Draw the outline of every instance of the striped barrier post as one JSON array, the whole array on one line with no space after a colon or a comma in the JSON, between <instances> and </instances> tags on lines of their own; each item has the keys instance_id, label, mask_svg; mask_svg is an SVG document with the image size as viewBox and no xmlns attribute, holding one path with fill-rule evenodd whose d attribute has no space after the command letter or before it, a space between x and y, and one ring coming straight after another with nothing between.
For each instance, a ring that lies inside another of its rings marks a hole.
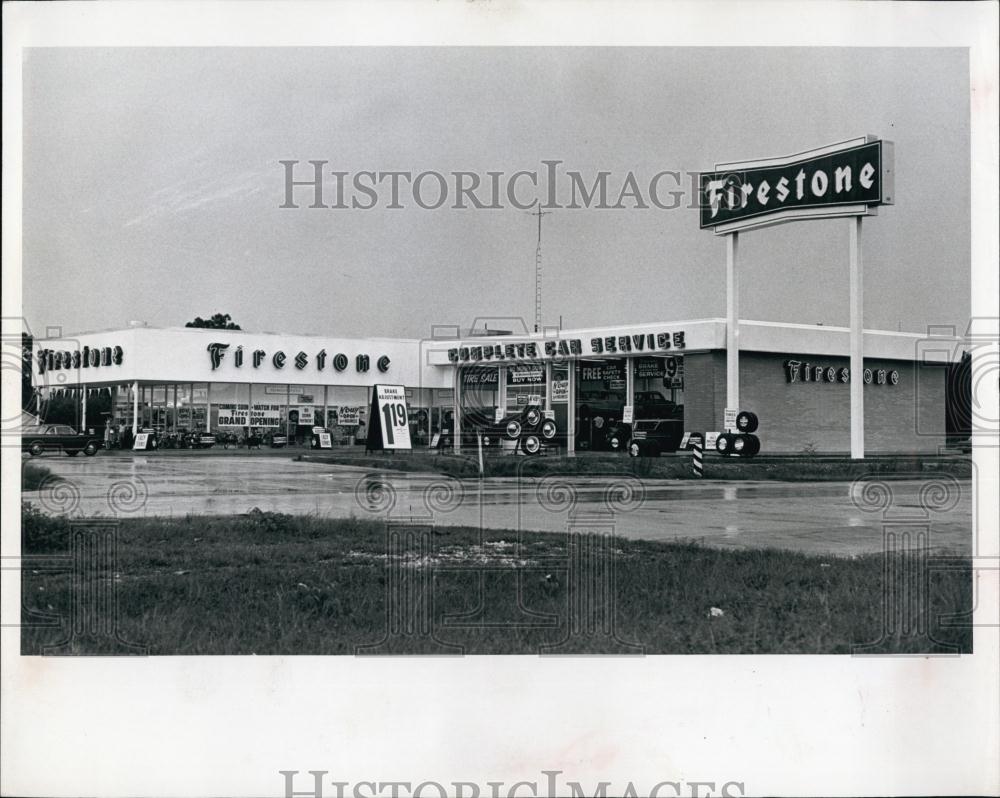
<instances>
[{"instance_id":1,"label":"striped barrier post","mask_svg":"<svg viewBox=\"0 0 1000 798\"><path fill-rule=\"evenodd\" d=\"M693 465L694 475L697 477L703 477L703 459L704 455L702 441L696 441L694 445L693 454Z\"/></svg>"}]
</instances>

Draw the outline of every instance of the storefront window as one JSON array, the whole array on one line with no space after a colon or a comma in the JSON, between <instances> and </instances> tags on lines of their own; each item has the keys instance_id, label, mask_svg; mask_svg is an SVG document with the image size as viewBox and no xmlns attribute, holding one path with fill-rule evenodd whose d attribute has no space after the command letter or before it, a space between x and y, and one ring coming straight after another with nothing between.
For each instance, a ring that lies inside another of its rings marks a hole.
<instances>
[{"instance_id":1,"label":"storefront window","mask_svg":"<svg viewBox=\"0 0 1000 798\"><path fill-rule=\"evenodd\" d=\"M558 434L559 442L565 442L565 436L568 430L568 414L570 367L567 363L560 363L552 365L552 377L550 403L550 408L554 411Z\"/></svg>"},{"instance_id":2,"label":"storefront window","mask_svg":"<svg viewBox=\"0 0 1000 798\"><path fill-rule=\"evenodd\" d=\"M543 407L545 403L546 392L545 375L545 368L542 363L536 364L522 364L507 366L507 390L506 413L511 414L521 412L529 406Z\"/></svg>"},{"instance_id":3,"label":"storefront window","mask_svg":"<svg viewBox=\"0 0 1000 798\"><path fill-rule=\"evenodd\" d=\"M409 422L412 447L418 447L428 446L430 442L431 389L406 388L409 411Z\"/></svg>"},{"instance_id":4,"label":"storefront window","mask_svg":"<svg viewBox=\"0 0 1000 798\"><path fill-rule=\"evenodd\" d=\"M433 389L433 396L434 405L431 409L430 418L431 434L430 447L437 447L443 438L450 435L453 429L454 401L454 391L450 389Z\"/></svg>"},{"instance_id":5,"label":"storefront window","mask_svg":"<svg viewBox=\"0 0 1000 798\"><path fill-rule=\"evenodd\" d=\"M648 357L636 358L634 362L634 411L636 419L667 419L672 418L683 419L683 356L670 356L668 357Z\"/></svg>"},{"instance_id":6,"label":"storefront window","mask_svg":"<svg viewBox=\"0 0 1000 798\"><path fill-rule=\"evenodd\" d=\"M589 359L581 361L577 369L576 412L576 447L581 450L607 450L612 448L613 430L620 425L626 400L626 359Z\"/></svg>"},{"instance_id":7,"label":"storefront window","mask_svg":"<svg viewBox=\"0 0 1000 798\"><path fill-rule=\"evenodd\" d=\"M477 366L462 369L460 373L461 391L462 425L464 429L480 428L492 424L495 417L495 410L500 400L499 381L500 369L496 367Z\"/></svg>"}]
</instances>

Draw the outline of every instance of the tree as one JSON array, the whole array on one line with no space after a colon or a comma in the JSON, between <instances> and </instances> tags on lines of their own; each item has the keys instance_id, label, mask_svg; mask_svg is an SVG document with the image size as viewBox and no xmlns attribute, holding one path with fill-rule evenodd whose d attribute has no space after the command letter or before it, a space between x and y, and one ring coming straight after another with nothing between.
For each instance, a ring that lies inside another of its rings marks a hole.
<instances>
[{"instance_id":1,"label":"tree","mask_svg":"<svg viewBox=\"0 0 1000 798\"><path fill-rule=\"evenodd\" d=\"M32 384L32 375L33 361L32 352L33 340L30 334L22 332L22 399L21 406L23 410L33 413L37 412L36 396Z\"/></svg>"},{"instance_id":2,"label":"tree","mask_svg":"<svg viewBox=\"0 0 1000 798\"><path fill-rule=\"evenodd\" d=\"M217 313L207 320L197 316L193 321L186 323L185 327L194 328L205 328L220 329L241 330L240 326L232 322L230 314L225 314Z\"/></svg>"}]
</instances>

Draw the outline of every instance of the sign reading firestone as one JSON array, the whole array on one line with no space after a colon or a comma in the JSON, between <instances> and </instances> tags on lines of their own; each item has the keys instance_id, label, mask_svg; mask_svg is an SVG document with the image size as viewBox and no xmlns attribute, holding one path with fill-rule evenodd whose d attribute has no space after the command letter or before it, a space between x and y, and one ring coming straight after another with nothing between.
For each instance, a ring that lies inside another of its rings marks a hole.
<instances>
[{"instance_id":1,"label":"sign reading firestone","mask_svg":"<svg viewBox=\"0 0 1000 798\"><path fill-rule=\"evenodd\" d=\"M705 228L788 210L856 205L892 204L891 187L892 151L890 142L877 141L866 144L785 164L700 174L700 227Z\"/></svg>"},{"instance_id":2,"label":"sign reading firestone","mask_svg":"<svg viewBox=\"0 0 1000 798\"><path fill-rule=\"evenodd\" d=\"M258 368L268 358L275 369L283 369L290 358L283 350L269 353L261 348L248 353L254 369ZM212 342L207 347L213 371L219 368L230 347L228 343ZM334 370L341 372L347 369L351 361L345 353L336 353L329 359ZM367 372L372 364L368 354L358 354L355 358L355 370L361 373ZM303 351L298 351L290 362L299 370L305 369L309 363L309 355ZM244 362L244 346L238 345L232 353L232 361L235 367L240 368ZM315 363L317 370L325 370L328 356L326 350L320 350L315 356ZM387 355L381 355L376 362L377 369L383 373L388 372L391 361Z\"/></svg>"}]
</instances>

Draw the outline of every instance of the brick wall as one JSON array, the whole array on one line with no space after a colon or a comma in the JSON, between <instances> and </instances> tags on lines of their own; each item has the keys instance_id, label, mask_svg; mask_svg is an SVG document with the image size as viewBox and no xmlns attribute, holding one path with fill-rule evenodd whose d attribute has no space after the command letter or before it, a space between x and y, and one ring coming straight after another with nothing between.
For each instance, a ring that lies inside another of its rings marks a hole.
<instances>
[{"instance_id":1,"label":"brick wall","mask_svg":"<svg viewBox=\"0 0 1000 798\"><path fill-rule=\"evenodd\" d=\"M684 355L684 425L686 431L709 431L718 429L723 417L715 412L719 402L725 403L725 358L723 353L717 352L689 354ZM717 379L721 379L721 383L716 385Z\"/></svg>"},{"instance_id":2,"label":"brick wall","mask_svg":"<svg viewBox=\"0 0 1000 798\"><path fill-rule=\"evenodd\" d=\"M741 408L756 412L762 424L757 434L762 444L762 452L801 452L809 443L819 452L848 452L850 447L849 384L838 382L787 382L785 363L789 358L837 369L849 367L849 358L742 352L740 358ZM899 371L899 385L865 385L865 444L867 453L934 451L945 442L945 368L900 361L865 359L866 368ZM685 355L685 428L690 431L721 429L725 406L725 352Z\"/></svg>"}]
</instances>

